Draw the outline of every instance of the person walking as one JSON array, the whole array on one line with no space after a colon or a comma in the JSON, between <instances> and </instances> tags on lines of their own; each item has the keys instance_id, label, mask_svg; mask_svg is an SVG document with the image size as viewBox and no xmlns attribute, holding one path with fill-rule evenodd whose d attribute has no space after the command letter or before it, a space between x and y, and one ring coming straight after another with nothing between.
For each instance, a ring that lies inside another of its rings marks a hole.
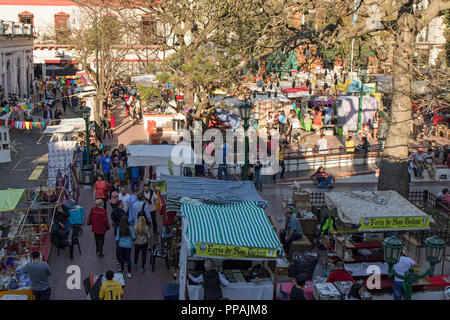
<instances>
[{"instance_id":1,"label":"person walking","mask_svg":"<svg viewBox=\"0 0 450 320\"><path fill-rule=\"evenodd\" d=\"M49 266L46 262L41 261L41 254L37 251L32 251L31 256L32 262L28 263L23 267L22 272L23 273L28 275L31 281L31 288L34 294L35 300L50 300L51 292L50 282L49 284L48 278L51 274L51 270Z\"/></svg>"},{"instance_id":2,"label":"person walking","mask_svg":"<svg viewBox=\"0 0 450 320\"><path fill-rule=\"evenodd\" d=\"M101 199L97 199L95 204L97 205L91 209L88 219L88 225L90 224L92 227L92 231L94 234L96 245L96 252L98 256L102 257L104 256L103 251L104 240L106 232L110 229L109 225L107 213L105 208L103 207L104 203Z\"/></svg>"},{"instance_id":3,"label":"person walking","mask_svg":"<svg viewBox=\"0 0 450 320\"><path fill-rule=\"evenodd\" d=\"M433 161L434 157L434 154L433 149L429 148L426 154L424 154L424 169L426 169L428 171L430 179L435 180L436 180L436 167Z\"/></svg>"},{"instance_id":4,"label":"person walking","mask_svg":"<svg viewBox=\"0 0 450 320\"><path fill-rule=\"evenodd\" d=\"M121 300L123 296L123 289L120 283L116 281L112 280L114 279L114 273L112 270L108 270L105 275L107 281L100 286L99 299L102 300Z\"/></svg>"},{"instance_id":5,"label":"person walking","mask_svg":"<svg viewBox=\"0 0 450 320\"><path fill-rule=\"evenodd\" d=\"M98 174L97 176L97 180L94 185L94 199L98 200L99 199L103 201L105 210L106 210L108 193L110 187L108 182L104 180L104 178L102 174Z\"/></svg>"},{"instance_id":6,"label":"person walking","mask_svg":"<svg viewBox=\"0 0 450 320\"><path fill-rule=\"evenodd\" d=\"M396 273L400 275L402 275L411 268L416 266L416 264L414 260L406 256L406 249L403 249L403 254L400 258L397 264L394 265L393 268ZM395 276L394 281L392 288L393 294L395 300L401 300L403 295L404 295L404 291L403 286L404 280L396 277Z\"/></svg>"},{"instance_id":7,"label":"person walking","mask_svg":"<svg viewBox=\"0 0 450 320\"><path fill-rule=\"evenodd\" d=\"M262 165L259 159L258 158L257 164L256 164L254 169L255 171L255 186L258 191L262 192L263 190L262 178L261 173Z\"/></svg>"},{"instance_id":8,"label":"person walking","mask_svg":"<svg viewBox=\"0 0 450 320\"><path fill-rule=\"evenodd\" d=\"M149 233L149 229L147 225L146 220L142 215L138 219L137 224L133 227L136 235L135 248L134 262L134 266L136 269L140 252L142 252L141 271L144 274L145 270L146 257L148 249L148 242L150 237Z\"/></svg>"},{"instance_id":9,"label":"person walking","mask_svg":"<svg viewBox=\"0 0 450 320\"><path fill-rule=\"evenodd\" d=\"M145 202L144 194L141 192L137 194L137 200L133 202L132 207L132 216L130 216L130 223L133 227L137 222L137 220L140 216L144 216L146 220L147 225L151 226L152 220L149 205Z\"/></svg>"},{"instance_id":10,"label":"person walking","mask_svg":"<svg viewBox=\"0 0 450 320\"><path fill-rule=\"evenodd\" d=\"M156 216L156 212L155 203L157 200L156 191L155 193L154 185L152 184L145 184L144 186L144 190L143 195L144 193L144 198L149 207L150 214L152 221L153 229L153 233L156 234L158 233L157 227Z\"/></svg>"},{"instance_id":11,"label":"person walking","mask_svg":"<svg viewBox=\"0 0 450 320\"><path fill-rule=\"evenodd\" d=\"M121 218L116 238L118 242L120 257L120 268L119 272L123 272L125 263L126 261L128 269L127 276L129 278L133 277L132 276L131 263L131 254L132 242L137 238L133 229L130 225L126 216Z\"/></svg>"},{"instance_id":12,"label":"person walking","mask_svg":"<svg viewBox=\"0 0 450 320\"><path fill-rule=\"evenodd\" d=\"M117 235L117 231L121 220L124 216L128 218L126 213L124 209L124 202L120 200L118 200L116 204L116 206L111 214L111 218L112 222L114 237L118 236ZM116 245L116 256L117 264L120 265L120 253L118 243L119 242L115 241Z\"/></svg>"},{"instance_id":13,"label":"person walking","mask_svg":"<svg viewBox=\"0 0 450 320\"><path fill-rule=\"evenodd\" d=\"M110 156L109 155L109 151L106 151L105 150L104 155L100 160L99 167L100 165L100 170L103 174L106 181L109 182L110 180L110 176L112 164L112 160Z\"/></svg>"}]
</instances>

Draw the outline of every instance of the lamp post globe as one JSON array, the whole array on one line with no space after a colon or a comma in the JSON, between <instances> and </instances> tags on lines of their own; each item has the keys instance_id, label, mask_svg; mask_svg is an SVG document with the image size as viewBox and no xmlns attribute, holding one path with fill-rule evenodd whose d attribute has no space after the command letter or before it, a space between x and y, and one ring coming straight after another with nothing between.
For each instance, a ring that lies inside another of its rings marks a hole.
<instances>
[{"instance_id":1,"label":"lamp post globe","mask_svg":"<svg viewBox=\"0 0 450 320\"><path fill-rule=\"evenodd\" d=\"M383 253L385 262L391 267L396 264L399 260L402 253L403 247L402 240L397 237L394 236L384 239L383 244Z\"/></svg>"},{"instance_id":2,"label":"lamp post globe","mask_svg":"<svg viewBox=\"0 0 450 320\"><path fill-rule=\"evenodd\" d=\"M445 248L446 242L442 239L436 236L431 236L433 237L430 237L425 240L425 244L426 258L432 267L437 264L441 262Z\"/></svg>"}]
</instances>

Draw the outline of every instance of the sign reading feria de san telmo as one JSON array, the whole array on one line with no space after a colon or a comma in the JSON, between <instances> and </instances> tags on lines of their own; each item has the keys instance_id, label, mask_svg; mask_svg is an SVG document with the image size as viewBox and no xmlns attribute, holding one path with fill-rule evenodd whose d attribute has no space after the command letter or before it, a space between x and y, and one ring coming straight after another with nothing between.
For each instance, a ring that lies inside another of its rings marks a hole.
<instances>
[{"instance_id":1,"label":"sign reading feria de san telmo","mask_svg":"<svg viewBox=\"0 0 450 320\"><path fill-rule=\"evenodd\" d=\"M430 217L426 216L416 217L377 217L373 218L367 217L361 218L360 227L359 231L383 231L406 230L425 230L429 229Z\"/></svg>"},{"instance_id":2,"label":"sign reading feria de san telmo","mask_svg":"<svg viewBox=\"0 0 450 320\"><path fill-rule=\"evenodd\" d=\"M213 244L207 243L197 242L196 247L196 255L206 257L228 258L241 259L276 259L277 250L269 248L262 248L248 247L238 246L219 244Z\"/></svg>"}]
</instances>

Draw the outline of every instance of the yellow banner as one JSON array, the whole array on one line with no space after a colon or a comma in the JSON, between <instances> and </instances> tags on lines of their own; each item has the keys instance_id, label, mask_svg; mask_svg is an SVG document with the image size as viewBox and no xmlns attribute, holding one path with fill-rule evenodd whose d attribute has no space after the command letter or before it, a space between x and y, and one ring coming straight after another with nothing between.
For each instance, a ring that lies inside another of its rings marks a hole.
<instances>
[{"instance_id":1,"label":"yellow banner","mask_svg":"<svg viewBox=\"0 0 450 320\"><path fill-rule=\"evenodd\" d=\"M424 230L429 229L430 217L379 217L375 218L361 218L360 231L382 231L405 230Z\"/></svg>"},{"instance_id":2,"label":"yellow banner","mask_svg":"<svg viewBox=\"0 0 450 320\"><path fill-rule=\"evenodd\" d=\"M213 244L197 242L196 247L196 255L200 256L209 257L223 258L246 259L275 259L277 254L277 250L269 248L261 248L245 247L228 245L218 244Z\"/></svg>"}]
</instances>

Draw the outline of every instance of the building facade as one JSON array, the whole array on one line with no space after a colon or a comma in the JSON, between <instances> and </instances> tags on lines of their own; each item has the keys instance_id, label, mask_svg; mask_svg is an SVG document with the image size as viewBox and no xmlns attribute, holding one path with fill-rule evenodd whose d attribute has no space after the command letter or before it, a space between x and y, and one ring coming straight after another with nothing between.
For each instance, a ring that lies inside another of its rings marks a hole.
<instances>
[{"instance_id":1,"label":"building facade","mask_svg":"<svg viewBox=\"0 0 450 320\"><path fill-rule=\"evenodd\" d=\"M34 38L31 24L22 23L7 21L0 21L0 101L9 101L14 98L25 98L30 94L31 86L33 79L33 44Z\"/></svg>"}]
</instances>

